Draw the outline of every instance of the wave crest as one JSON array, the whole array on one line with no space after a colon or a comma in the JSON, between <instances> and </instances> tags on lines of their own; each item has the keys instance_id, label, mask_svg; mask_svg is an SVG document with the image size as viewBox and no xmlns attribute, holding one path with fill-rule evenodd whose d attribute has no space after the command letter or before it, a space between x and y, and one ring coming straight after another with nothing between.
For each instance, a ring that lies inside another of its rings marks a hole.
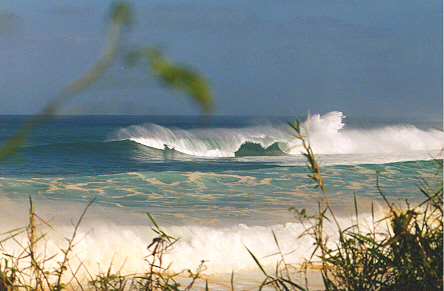
<instances>
[{"instance_id":1,"label":"wave crest","mask_svg":"<svg viewBox=\"0 0 444 291\"><path fill-rule=\"evenodd\" d=\"M159 125L150 123L141 125L134 125L117 131L116 140L130 140L149 147L162 150L173 149L177 152L192 156L212 158L219 157L250 156L267 156L300 155L301 149L301 142L284 129L284 125L272 125L268 124L239 128L219 128L191 129L169 128ZM439 151L443 148L443 137L442 132L436 129L423 130L409 124L390 125L366 128L347 128L343 121L345 117L342 112L334 111L323 115L316 114L309 117L302 125L309 137L314 153L318 155L406 155L419 152L427 153ZM413 160L419 157L412 157Z\"/></svg>"},{"instance_id":2,"label":"wave crest","mask_svg":"<svg viewBox=\"0 0 444 291\"><path fill-rule=\"evenodd\" d=\"M173 149L178 152L189 155L201 157L234 157L236 152L240 149L242 145L250 143L256 144L265 149L277 142L284 142L288 141L288 134L277 128L270 126L262 126L238 129L228 128L204 129L196 129L186 130L175 128L170 129L162 126L151 123L137 126L132 126L120 130L117 135L117 139L128 139L138 143L149 147L163 150Z\"/></svg>"}]
</instances>

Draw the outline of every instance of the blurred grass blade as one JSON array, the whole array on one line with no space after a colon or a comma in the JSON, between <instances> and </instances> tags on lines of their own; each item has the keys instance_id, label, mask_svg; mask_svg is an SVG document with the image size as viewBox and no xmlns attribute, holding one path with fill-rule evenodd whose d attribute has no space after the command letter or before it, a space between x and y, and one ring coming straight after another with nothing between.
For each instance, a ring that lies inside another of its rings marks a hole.
<instances>
[{"instance_id":1,"label":"blurred grass blade","mask_svg":"<svg viewBox=\"0 0 444 291\"><path fill-rule=\"evenodd\" d=\"M234 270L232 270L230 282L231 284L231 291L234 291Z\"/></svg>"}]
</instances>

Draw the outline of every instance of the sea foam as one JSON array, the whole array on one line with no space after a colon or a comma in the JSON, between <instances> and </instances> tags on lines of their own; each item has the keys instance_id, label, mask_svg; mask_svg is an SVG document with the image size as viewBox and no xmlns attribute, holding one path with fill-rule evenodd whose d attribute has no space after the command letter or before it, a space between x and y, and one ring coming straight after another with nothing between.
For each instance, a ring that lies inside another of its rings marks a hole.
<instances>
[{"instance_id":1,"label":"sea foam","mask_svg":"<svg viewBox=\"0 0 444 291\"><path fill-rule=\"evenodd\" d=\"M271 226L248 226L244 224L239 224L225 228L204 227L196 225L161 227L162 231L178 240L174 245L164 256L164 266L170 265L169 271L173 274L189 269L194 272L203 260L205 267L203 274L207 276L235 273L241 273L258 270L257 264L249 252L253 254L260 262L262 267L272 270L278 261L284 257L287 263L297 267L312 255L314 244L314 239L308 235L301 236L306 228L300 223L295 221ZM146 249L157 235L149 226L140 227L118 225L103 221L91 221L78 228L70 255L70 267L78 269L78 278L85 282L92 279L91 274L101 274L110 268L115 272L119 271L123 274L140 274L149 270L149 256L154 249ZM46 234L37 249L40 255L56 256L45 264L47 268L57 268L58 262L62 260L63 255L62 250L67 248L68 242L72 237L74 226L70 225L54 225L51 229L41 225L38 229ZM325 228L332 242L336 241L338 235L337 228L332 224L326 221ZM20 253L20 248L10 239L2 246L6 249L16 248L10 253ZM342 227L346 227L355 222L355 218L339 218ZM360 220L362 226L366 226L371 219L370 215L361 215ZM27 238L24 234L21 239L17 238L25 246ZM377 218L382 217L382 211Z\"/></svg>"},{"instance_id":2,"label":"sea foam","mask_svg":"<svg viewBox=\"0 0 444 291\"><path fill-rule=\"evenodd\" d=\"M361 162L385 163L390 162L414 160L426 160L437 157L443 146L443 137L442 132L435 128L424 130L408 124L389 125L366 128L348 128L344 122L345 117L342 112L335 111L322 115L316 114L310 116L301 126L303 135L307 136L315 154L323 156L333 155L348 156L340 159L357 164ZM255 152L252 147L243 152L250 152L252 156L281 155L300 156L302 150L301 141L297 139L286 124L268 124L237 128L186 129L172 128L150 123L151 124L135 125L120 129L115 136L115 140L130 140L150 148L161 150L171 150L190 156L210 158L229 157L234 157L239 150L251 144L258 144L264 150ZM274 145L273 151L265 152ZM282 150L276 152L276 148ZM334 165L338 161L332 161Z\"/></svg>"}]
</instances>

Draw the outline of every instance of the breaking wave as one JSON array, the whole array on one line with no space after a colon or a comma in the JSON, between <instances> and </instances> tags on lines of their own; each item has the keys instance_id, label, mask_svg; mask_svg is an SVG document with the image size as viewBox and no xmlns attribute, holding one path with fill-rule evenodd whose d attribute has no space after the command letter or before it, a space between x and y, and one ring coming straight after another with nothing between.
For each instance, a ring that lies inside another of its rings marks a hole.
<instances>
[{"instance_id":1,"label":"breaking wave","mask_svg":"<svg viewBox=\"0 0 444 291\"><path fill-rule=\"evenodd\" d=\"M145 146L156 149L169 151L170 150L191 156L210 158L244 156L265 156L300 155L301 150L301 142L288 131L288 125L282 124L270 124L253 126L241 128L213 128L189 129L171 128L149 123L147 124L130 126L119 130L116 135L115 140L130 140ZM390 125L366 128L347 128L344 122L345 117L342 112L335 111L322 115L317 114L309 117L300 127L305 130L304 134L308 134L314 153L320 155L403 155L405 160L427 159L430 155L439 153L443 146L443 136L441 131L434 129L423 130L408 124Z\"/></svg>"}]
</instances>

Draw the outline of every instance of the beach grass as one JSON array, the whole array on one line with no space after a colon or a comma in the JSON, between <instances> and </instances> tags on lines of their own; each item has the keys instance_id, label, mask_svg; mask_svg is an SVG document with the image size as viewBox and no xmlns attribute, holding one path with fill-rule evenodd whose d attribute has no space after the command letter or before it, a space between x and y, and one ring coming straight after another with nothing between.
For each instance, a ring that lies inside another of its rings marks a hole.
<instances>
[{"instance_id":1,"label":"beach grass","mask_svg":"<svg viewBox=\"0 0 444 291\"><path fill-rule=\"evenodd\" d=\"M41 232L42 225L52 228L50 224L44 220L35 212L32 199L30 197L29 221L27 226L2 233L0 239L0 291L24 290L35 291L51 290L56 291L65 290L86 290L107 291L130 290L190 290L205 268L203 260L195 271L187 270L177 273L169 272L170 264L166 265L164 261L164 255L170 251L177 240L164 232L157 224L151 215L147 213L154 226L152 229L157 235L147 247L148 255L141 258L146 264L146 269L133 274L122 274L120 269L115 270L112 259L106 271L101 271L97 274L91 274L83 262L77 263L78 259L74 249L82 238L77 238L79 227L89 207L94 203L94 199L86 206L77 223L73 224L72 236L65 238L67 245L59 248L57 253L48 251L47 245L50 239L46 234ZM182 288L181 284L177 282L175 278L180 278L183 285L183 278L188 278L186 286ZM81 271L87 274L87 283L80 274ZM109 254L110 259L116 254Z\"/></svg>"},{"instance_id":2,"label":"beach grass","mask_svg":"<svg viewBox=\"0 0 444 291\"><path fill-rule=\"evenodd\" d=\"M321 172L311 148L308 135L300 127L300 122L296 118L294 123L289 123L294 137L302 141L303 150L302 154L306 156L310 179L316 182L316 188L320 188L325 198L323 206L320 201L318 211L310 215L303 209L291 208L297 220L307 226L303 235L312 237L315 242L314 250L310 257L302 266L306 274L309 269L317 266L322 274L324 290L442 290L443 286L443 192L442 171L443 163L442 159L435 159L436 173L432 181L419 180L418 189L424 196L424 201L414 207L406 200L402 207L397 206L389 201L387 194L382 191L379 185L379 173L375 173L377 181L375 186L387 205L387 214L383 219L375 220L373 205L371 211L373 219L371 225L365 229L360 226L358 208L358 202L354 196L356 222L350 227L342 229L329 202L322 178ZM310 290L310 285L306 276L305 286L297 285L291 279L283 257L273 276L267 275L263 285L272 285L277 290ZM332 219L337 228L337 239L331 239L324 228L325 224ZM252 255L259 267L261 263Z\"/></svg>"}]
</instances>

